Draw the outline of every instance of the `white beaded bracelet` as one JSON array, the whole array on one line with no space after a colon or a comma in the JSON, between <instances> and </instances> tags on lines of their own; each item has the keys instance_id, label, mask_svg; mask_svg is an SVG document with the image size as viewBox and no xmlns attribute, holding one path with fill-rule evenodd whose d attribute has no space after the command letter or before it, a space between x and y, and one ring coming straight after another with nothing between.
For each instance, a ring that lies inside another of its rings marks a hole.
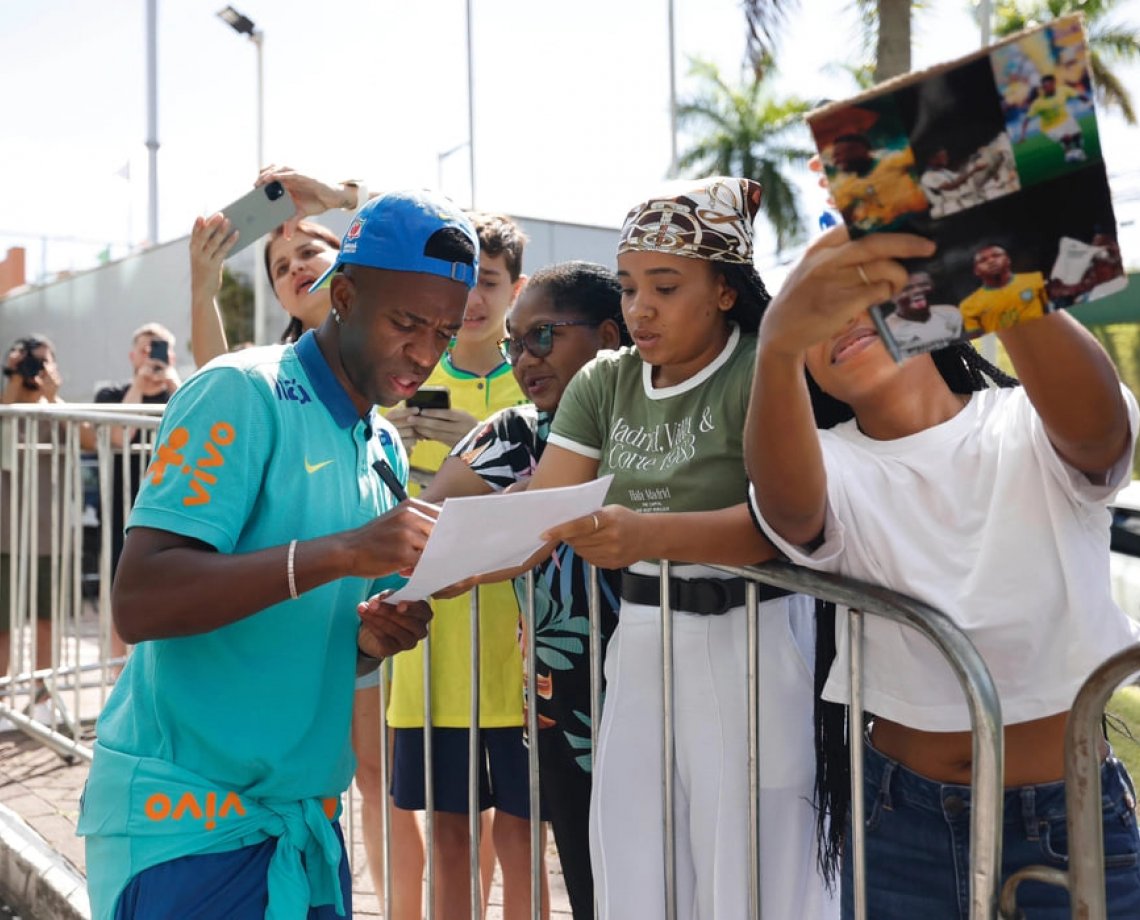
<instances>
[{"instance_id":1,"label":"white beaded bracelet","mask_svg":"<svg viewBox=\"0 0 1140 920\"><path fill-rule=\"evenodd\" d=\"M289 544L287 559L287 569L288 585L291 598L295 600L299 598L295 580L295 552L298 540L294 539Z\"/></svg>"}]
</instances>

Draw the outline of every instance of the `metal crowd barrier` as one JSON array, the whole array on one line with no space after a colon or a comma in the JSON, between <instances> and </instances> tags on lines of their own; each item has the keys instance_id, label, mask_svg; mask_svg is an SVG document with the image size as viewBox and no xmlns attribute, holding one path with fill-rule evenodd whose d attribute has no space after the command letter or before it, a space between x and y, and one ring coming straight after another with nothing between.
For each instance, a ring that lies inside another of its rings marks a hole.
<instances>
[{"instance_id":1,"label":"metal crowd barrier","mask_svg":"<svg viewBox=\"0 0 1140 920\"><path fill-rule=\"evenodd\" d=\"M123 518L129 509L131 461L145 464L162 407L61 404L0 404L0 467L6 480L7 507L0 507L0 525L9 568L8 612L11 642L9 660L0 661L0 715L68 760L90 760L93 752L86 735L102 707L123 657L113 637L110 600L114 470L119 460ZM38 569L46 564L50 571L50 665L36 667L40 651L35 623L39 602ZM48 553L42 553L41 520L48 528ZM121 446L112 448L112 432L118 433ZM134 444L126 433L139 432Z\"/></svg>"},{"instance_id":2,"label":"metal crowd barrier","mask_svg":"<svg viewBox=\"0 0 1140 920\"><path fill-rule=\"evenodd\" d=\"M1071 917L1075 920L1107 920L1100 769L1102 733L1101 722L1107 702L1118 686L1140 670L1140 645L1134 645L1115 654L1095 670L1084 682L1074 702L1066 732L1065 745L1065 765L1068 853L1068 871L1042 866L1027 867L1011 875L1002 886L1000 907L1003 919L1020 920L1025 916L1016 907L1016 890L1021 881L1030 879L1066 888L1070 894Z\"/></svg>"},{"instance_id":3,"label":"metal crowd barrier","mask_svg":"<svg viewBox=\"0 0 1140 920\"><path fill-rule=\"evenodd\" d=\"M11 677L0 676L0 716L68 759L90 760L92 753L85 734L101 709L122 659L113 648L110 604L113 480L117 465L125 520L131 499L130 466L149 457L162 406L0 405L0 466L10 481L8 506L0 506L0 527L6 534L10 565ZM759 783L759 685L758 583L815 596L847 608L851 655L849 725L862 725L862 631L865 616L880 616L916 629L938 648L958 677L970 711L973 730L970 920L1016 919L1016 886L1027 877L1070 888L1073 918L1105 918L1098 742L1104 705L1117 685L1140 668L1140 645L1117 654L1091 675L1074 704L1067 741L1070 865L1068 872L1033 866L1008 879L999 899L1003 758L1000 706L990 677L977 651L956 626L938 609L874 585L774 562L757 567L718 567L727 574L747 578L748 706L750 813L750 917L760 918ZM664 772L666 899L668 918L676 917L676 886L673 843L672 616L664 590L661 617L663 642ZM51 666L35 668L40 476L50 476L50 551ZM865 918L863 751L861 743L851 745L855 917ZM434 917L433 788L431 772L431 674L429 641L423 641L424 664L427 919ZM471 731L469 742L471 917L483 915L479 864L478 735ZM531 917L540 917L541 866L537 743L529 746L531 822ZM590 594L590 675L593 745L596 750L602 679L599 583L593 576ZM528 574L526 596L527 736L537 739L534 582ZM471 593L471 724L479 724L479 593ZM385 794L383 812L385 890L378 893L389 915L391 908L391 802ZM386 680L380 682L381 789L390 788ZM33 703L45 691L52 704L50 718L36 718ZM348 807L349 853L353 852L355 825ZM112 431L139 437L119 437L120 446L112 447Z\"/></svg>"},{"instance_id":4,"label":"metal crowd barrier","mask_svg":"<svg viewBox=\"0 0 1140 920\"><path fill-rule=\"evenodd\" d=\"M973 809L971 819L971 920L992 920L996 915L1000 877L1003 755L1000 706L990 675L976 649L944 613L925 604L874 585L774 562L757 567L715 567L729 574L747 579L748 706L750 813L750 917L760 919L759 789L759 685L758 584L766 584L814 596L849 608L848 625L852 651L850 725L862 725L862 618L868 614L907 624L927 637L949 662L963 688L973 725ZM667 591L662 591L663 678L664 828L667 920L676 916L676 886L673 826L673 705L672 620ZM853 819L857 919L866 918L863 846L863 745L851 744ZM428 891L425 916L430 920L435 916L431 897L434 881L432 834L431 705L429 641L423 641L425 714L425 786L428 808L425 820ZM540 918L541 862L539 808L540 789L537 744L529 745L531 818L531 917ZM469 734L469 822L471 842L471 918L482 917L478 860L477 731ZM591 578L590 607L590 665L593 745L596 750L601 695L600 594L597 576ZM535 623L533 575L527 575L526 606L527 737L537 738L537 708L535 704ZM478 724L479 651L477 591L472 593L470 678L472 690L471 725ZM382 704L380 733L385 749L388 731ZM661 564L661 579L669 578L669 563ZM385 796L386 828L391 803ZM391 903L388 891L381 896L387 907ZM384 749L381 760L387 767L388 753Z\"/></svg>"}]
</instances>

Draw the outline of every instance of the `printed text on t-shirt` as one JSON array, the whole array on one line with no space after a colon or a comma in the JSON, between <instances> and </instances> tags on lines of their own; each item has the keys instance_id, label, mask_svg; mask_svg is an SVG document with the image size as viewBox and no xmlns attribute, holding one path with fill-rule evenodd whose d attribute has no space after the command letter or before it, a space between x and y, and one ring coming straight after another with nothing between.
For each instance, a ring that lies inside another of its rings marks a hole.
<instances>
[{"instance_id":1,"label":"printed text on t-shirt","mask_svg":"<svg viewBox=\"0 0 1140 920\"><path fill-rule=\"evenodd\" d=\"M705 406L698 422L691 416L676 422L661 422L649 427L640 425L632 426L621 416L615 421L610 437L607 461L609 468L638 471L655 470L664 471L690 461L695 457L697 436L715 430L711 407Z\"/></svg>"}]
</instances>

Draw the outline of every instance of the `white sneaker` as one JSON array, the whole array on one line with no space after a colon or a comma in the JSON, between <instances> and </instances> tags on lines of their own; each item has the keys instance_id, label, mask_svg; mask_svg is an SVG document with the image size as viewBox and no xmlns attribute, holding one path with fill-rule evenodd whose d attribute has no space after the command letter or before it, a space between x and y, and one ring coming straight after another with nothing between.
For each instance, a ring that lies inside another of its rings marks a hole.
<instances>
[{"instance_id":1,"label":"white sneaker","mask_svg":"<svg viewBox=\"0 0 1140 920\"><path fill-rule=\"evenodd\" d=\"M50 700L44 700L34 704L30 715L33 720L40 722L46 725L52 725L53 717L58 718L54 716L55 710Z\"/></svg>"}]
</instances>

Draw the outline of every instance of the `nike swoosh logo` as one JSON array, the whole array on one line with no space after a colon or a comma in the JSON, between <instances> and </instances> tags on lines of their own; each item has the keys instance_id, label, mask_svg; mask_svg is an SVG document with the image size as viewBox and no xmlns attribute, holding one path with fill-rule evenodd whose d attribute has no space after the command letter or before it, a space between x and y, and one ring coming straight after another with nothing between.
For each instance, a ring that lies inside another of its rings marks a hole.
<instances>
[{"instance_id":1,"label":"nike swoosh logo","mask_svg":"<svg viewBox=\"0 0 1140 920\"><path fill-rule=\"evenodd\" d=\"M304 463L305 469L308 474L312 474L334 462L334 460L328 460L314 464L310 464L306 457Z\"/></svg>"}]
</instances>

